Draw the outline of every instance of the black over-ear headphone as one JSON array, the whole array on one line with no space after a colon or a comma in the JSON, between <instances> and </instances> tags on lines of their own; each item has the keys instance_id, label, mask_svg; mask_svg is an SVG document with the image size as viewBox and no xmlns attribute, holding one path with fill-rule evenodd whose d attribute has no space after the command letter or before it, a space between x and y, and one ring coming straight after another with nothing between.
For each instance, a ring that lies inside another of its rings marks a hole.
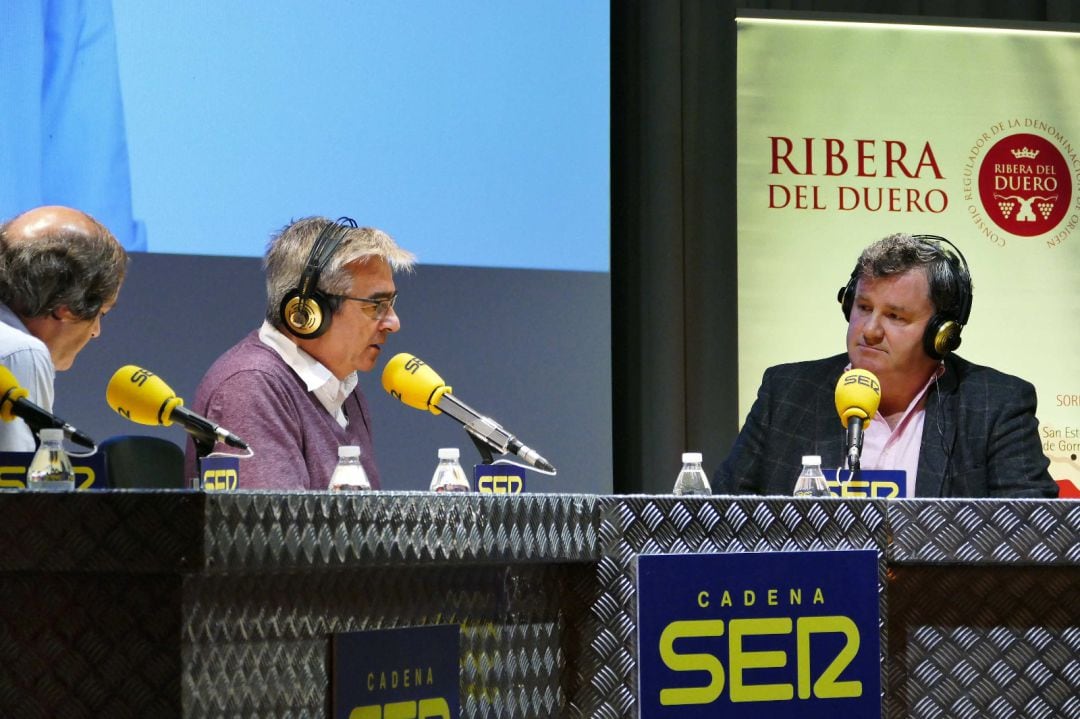
<instances>
[{"instance_id":1,"label":"black over-ear headphone","mask_svg":"<svg viewBox=\"0 0 1080 719\"><path fill-rule=\"evenodd\" d=\"M959 312L955 314L940 310L928 321L923 337L923 349L930 357L940 360L960 346L962 329L968 322L973 298L969 267L962 253L957 246L947 239L936 235L914 235L913 238L931 246L945 257L948 266L955 276L960 295ZM860 268L856 265L846 285L841 287L838 296L845 320L849 320L855 297ZM940 246L940 242L949 245L956 253L955 258Z\"/></svg>"},{"instance_id":2,"label":"black over-ear headphone","mask_svg":"<svg viewBox=\"0 0 1080 719\"><path fill-rule=\"evenodd\" d=\"M313 244L297 286L285 293L278 310L282 324L291 334L304 339L313 339L325 333L331 324L333 309L330 298L318 289L320 275L350 229L356 228L357 224L352 218L340 217L337 221L329 223L319 234Z\"/></svg>"}]
</instances>

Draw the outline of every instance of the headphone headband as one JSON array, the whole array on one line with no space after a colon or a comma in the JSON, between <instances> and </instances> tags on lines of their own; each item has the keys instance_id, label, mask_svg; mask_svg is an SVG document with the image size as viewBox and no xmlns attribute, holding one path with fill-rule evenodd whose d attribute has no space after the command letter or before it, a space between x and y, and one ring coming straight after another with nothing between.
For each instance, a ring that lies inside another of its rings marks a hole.
<instances>
[{"instance_id":1,"label":"headphone headband","mask_svg":"<svg viewBox=\"0 0 1080 719\"><path fill-rule=\"evenodd\" d=\"M317 290L317 285L322 271L328 263L350 229L355 229L359 225L351 218L343 216L330 223L320 232L312 246L303 271L297 285L301 300L306 299Z\"/></svg>"},{"instance_id":2,"label":"headphone headband","mask_svg":"<svg viewBox=\"0 0 1080 719\"><path fill-rule=\"evenodd\" d=\"M960 249L952 242L946 238L938 235L921 234L913 235L914 239L929 243L945 243L956 253L958 267L953 269L963 269L963 274L957 272L957 280L959 284L960 300L960 307L955 320L962 326L967 324L970 314L973 294L970 279L971 275L969 266L965 257ZM948 255L944 248L939 248L947 260ZM962 278L966 273L967 281Z\"/></svg>"},{"instance_id":3,"label":"headphone headband","mask_svg":"<svg viewBox=\"0 0 1080 719\"><path fill-rule=\"evenodd\" d=\"M318 337L329 328L333 311L330 299L317 289L321 274L351 229L358 228L357 223L351 218L343 216L325 226L314 241L296 287L286 292L279 307L279 315L284 327L295 336L308 339Z\"/></svg>"}]
</instances>

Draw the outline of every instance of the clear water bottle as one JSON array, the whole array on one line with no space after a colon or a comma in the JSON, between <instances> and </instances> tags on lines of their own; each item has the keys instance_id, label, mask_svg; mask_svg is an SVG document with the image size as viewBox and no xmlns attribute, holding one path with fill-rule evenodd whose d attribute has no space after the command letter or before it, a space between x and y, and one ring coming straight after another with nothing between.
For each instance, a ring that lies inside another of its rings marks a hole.
<instances>
[{"instance_id":1,"label":"clear water bottle","mask_svg":"<svg viewBox=\"0 0 1080 719\"><path fill-rule=\"evenodd\" d=\"M75 481L73 467L63 445L64 433L62 429L42 429L39 433L40 445L31 462L27 472L27 489L39 491L71 491L75 489Z\"/></svg>"},{"instance_id":2,"label":"clear water bottle","mask_svg":"<svg viewBox=\"0 0 1080 719\"><path fill-rule=\"evenodd\" d=\"M827 497L832 496L821 469L821 457L816 455L802 456L802 468L794 489L793 496L798 497Z\"/></svg>"},{"instance_id":3,"label":"clear water bottle","mask_svg":"<svg viewBox=\"0 0 1080 719\"><path fill-rule=\"evenodd\" d=\"M439 448L438 453L439 461L432 478L429 490L437 492L471 492L471 486L459 462L459 450L455 448Z\"/></svg>"},{"instance_id":4,"label":"clear water bottle","mask_svg":"<svg viewBox=\"0 0 1080 719\"><path fill-rule=\"evenodd\" d=\"M712 495L711 487L707 477L702 467L702 454L697 452L689 452L681 454L683 465L677 477L673 490L674 495Z\"/></svg>"},{"instance_id":5,"label":"clear water bottle","mask_svg":"<svg viewBox=\"0 0 1080 719\"><path fill-rule=\"evenodd\" d=\"M361 462L361 451L359 446L351 445L346 445L338 447L338 462L329 482L329 489L333 491L367 491L373 489Z\"/></svg>"}]
</instances>

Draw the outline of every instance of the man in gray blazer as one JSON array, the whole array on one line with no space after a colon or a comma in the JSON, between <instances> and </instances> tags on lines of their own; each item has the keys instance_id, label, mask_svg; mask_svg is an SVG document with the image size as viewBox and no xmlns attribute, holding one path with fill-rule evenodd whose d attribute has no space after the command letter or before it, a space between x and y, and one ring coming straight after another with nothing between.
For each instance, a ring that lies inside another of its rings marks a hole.
<instances>
[{"instance_id":1,"label":"man in gray blazer","mask_svg":"<svg viewBox=\"0 0 1080 719\"><path fill-rule=\"evenodd\" d=\"M948 240L936 236L896 234L885 238L865 249L839 297L848 324L847 353L824 359L776 366L766 370L757 398L730 453L716 474L714 486L717 493L790 495L800 471L802 455L820 454L823 467L842 467L846 452L846 434L835 409L835 387L844 371L851 368L870 370L880 381L881 403L866 432L861 468L906 470L909 497L1057 497L1057 491L1039 440L1035 388L1022 379L953 356L973 300L970 273L962 255Z\"/></svg>"}]
</instances>

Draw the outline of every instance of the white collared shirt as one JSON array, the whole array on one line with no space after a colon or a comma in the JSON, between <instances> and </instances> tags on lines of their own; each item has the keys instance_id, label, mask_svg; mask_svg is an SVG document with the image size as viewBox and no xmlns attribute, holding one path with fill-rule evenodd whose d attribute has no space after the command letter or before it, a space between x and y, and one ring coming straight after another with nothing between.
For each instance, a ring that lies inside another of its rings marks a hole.
<instances>
[{"instance_id":1,"label":"white collared shirt","mask_svg":"<svg viewBox=\"0 0 1080 719\"><path fill-rule=\"evenodd\" d=\"M348 419L342 408L345 401L357 386L358 377L356 372L351 373L343 380L338 380L330 370L300 347L283 333L264 320L259 330L259 339L277 353L305 384L308 391L312 393L329 414L344 428L348 426Z\"/></svg>"},{"instance_id":2,"label":"white collared shirt","mask_svg":"<svg viewBox=\"0 0 1080 719\"><path fill-rule=\"evenodd\" d=\"M22 388L28 391L28 400L48 411L52 411L54 400L54 384L56 371L48 347L39 339L31 334L22 321L7 305L0 303L0 364L8 369ZM33 452L36 447L35 435L22 419L0 423L0 450Z\"/></svg>"}]
</instances>

